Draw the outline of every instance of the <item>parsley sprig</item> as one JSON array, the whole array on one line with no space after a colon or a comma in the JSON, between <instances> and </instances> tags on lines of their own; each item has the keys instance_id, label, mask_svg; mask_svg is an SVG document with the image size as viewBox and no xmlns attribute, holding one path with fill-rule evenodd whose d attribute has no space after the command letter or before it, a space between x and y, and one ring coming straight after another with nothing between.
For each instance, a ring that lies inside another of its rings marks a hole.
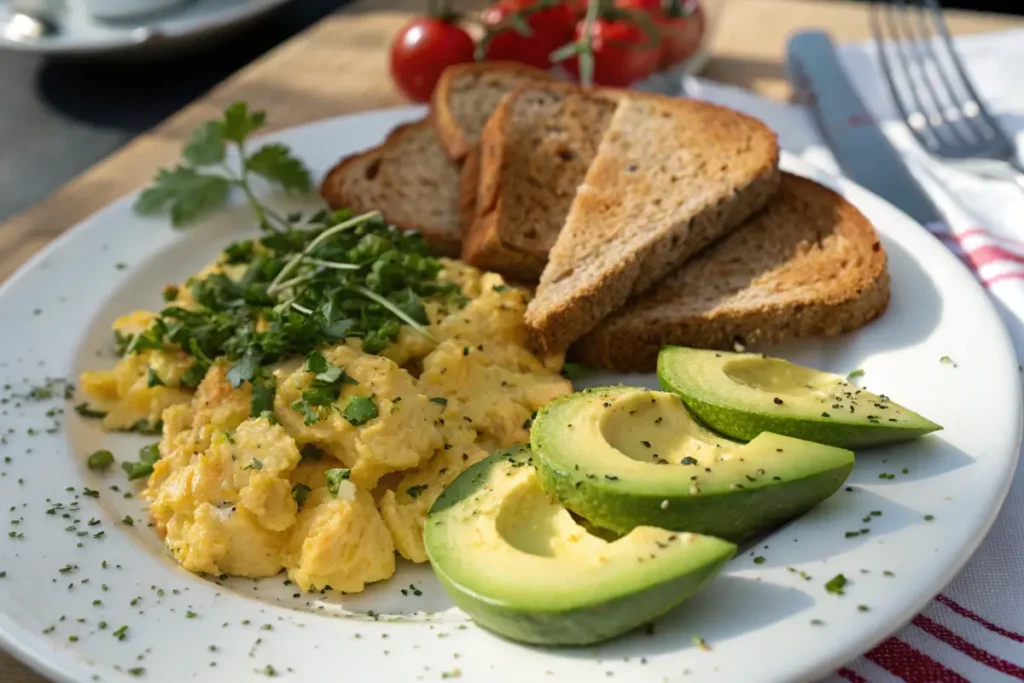
<instances>
[{"instance_id":1,"label":"parsley sprig","mask_svg":"<svg viewBox=\"0 0 1024 683\"><path fill-rule=\"evenodd\" d=\"M279 143L267 143L250 155L246 148L247 137L265 125L266 116L264 111L250 111L246 102L236 102L226 109L221 119L207 122L195 131L183 151L181 161L173 168L160 170L149 188L141 193L134 206L137 212L148 215L163 213L169 209L172 225L177 228L184 227L225 204L232 188L240 189L254 208L261 227L271 231L288 230L290 221L257 201L251 185L254 174L287 191L309 192L312 186L311 174L302 161L292 155L287 147ZM237 150L240 160L237 172L228 162L228 151L231 146Z\"/></svg>"}]
</instances>

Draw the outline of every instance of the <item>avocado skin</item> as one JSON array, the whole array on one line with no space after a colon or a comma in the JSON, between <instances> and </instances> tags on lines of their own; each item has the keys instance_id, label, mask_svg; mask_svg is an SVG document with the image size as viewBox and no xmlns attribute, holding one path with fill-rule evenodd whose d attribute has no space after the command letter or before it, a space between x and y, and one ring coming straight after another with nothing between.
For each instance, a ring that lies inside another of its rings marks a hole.
<instances>
[{"instance_id":1,"label":"avocado skin","mask_svg":"<svg viewBox=\"0 0 1024 683\"><path fill-rule=\"evenodd\" d=\"M442 587L456 605L482 627L502 637L522 643L558 647L591 645L612 639L637 628L671 611L703 588L735 554L736 546L720 542L716 557L682 576L611 600L593 603L581 608L546 612L520 609L515 605L484 596L452 579L444 570L444 563L431 556L431 566ZM537 464L528 447L512 447L495 453L469 468L445 490L431 508L430 515L438 514L476 491L492 467L504 460ZM427 542L428 554L432 552L431 544Z\"/></svg>"},{"instance_id":2,"label":"avocado skin","mask_svg":"<svg viewBox=\"0 0 1024 683\"><path fill-rule=\"evenodd\" d=\"M777 417L710 403L684 393L675 387L659 373L659 381L663 389L679 395L685 404L705 425L724 436L743 441L751 441L764 431L831 446L854 450L915 439L941 429L938 425L916 428L912 427L892 426L883 423L857 425L830 421L829 418L811 418Z\"/></svg>"},{"instance_id":3,"label":"avocado skin","mask_svg":"<svg viewBox=\"0 0 1024 683\"><path fill-rule=\"evenodd\" d=\"M692 361L690 355L699 355L702 351L685 347L667 346L658 354L657 375L661 389L678 395L693 414L710 429L730 438L743 441L751 441L764 431L851 450L911 440L941 430L941 426L914 413L918 426L903 425L884 422L854 424L818 415L803 417L791 415L779 416L752 409L730 407L727 397L719 397L713 402L699 398L701 392L692 387L684 372L679 371L680 366Z\"/></svg>"},{"instance_id":4,"label":"avocado skin","mask_svg":"<svg viewBox=\"0 0 1024 683\"><path fill-rule=\"evenodd\" d=\"M554 468L547 460L539 458L535 460L542 488L569 509L598 525L623 534L638 526L653 526L676 531L686 531L720 538L734 543L738 543L801 515L829 497L843 485L853 468L853 463L800 479L792 479L756 489L734 490L715 495L704 494L672 497L634 495L621 488L623 483L598 479L594 480ZM664 510L662 505L666 499L670 502Z\"/></svg>"},{"instance_id":5,"label":"avocado skin","mask_svg":"<svg viewBox=\"0 0 1024 683\"><path fill-rule=\"evenodd\" d=\"M609 640L635 629L671 611L697 592L716 575L734 553L730 553L696 571L625 597L575 610L546 613L521 611L510 605L497 603L475 595L454 583L442 572L435 567L436 576L450 598L479 625L496 634L518 642L548 646L577 646L590 645Z\"/></svg>"}]
</instances>

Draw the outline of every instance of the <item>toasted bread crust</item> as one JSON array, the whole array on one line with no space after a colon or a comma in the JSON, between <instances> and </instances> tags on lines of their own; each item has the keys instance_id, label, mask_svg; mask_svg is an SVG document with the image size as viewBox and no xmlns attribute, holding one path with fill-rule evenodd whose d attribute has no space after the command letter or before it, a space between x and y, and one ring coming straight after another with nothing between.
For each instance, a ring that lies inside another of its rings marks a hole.
<instances>
[{"instance_id":1,"label":"toasted bread crust","mask_svg":"<svg viewBox=\"0 0 1024 683\"><path fill-rule=\"evenodd\" d=\"M514 181L511 154L526 155L532 166L537 160L532 150L523 150L521 141L509 139L517 102L532 92L557 93L562 97L598 98L608 103L610 112L621 92L601 88L583 89L575 85L554 82L540 84L524 84L507 94L490 117L481 134L479 149L479 179L477 189L476 217L468 233L464 235L463 260L476 266L496 271L522 282L536 283L545 265L550 244L544 244L542 239L527 240L520 234L524 226L509 216L505 202L509 194L509 187ZM593 146L597 143L604 130L592 130ZM581 104L566 104L569 110L579 114ZM579 147L582 143L568 141L567 148ZM565 215L558 215L559 229ZM551 212L551 204L544 203Z\"/></svg>"},{"instance_id":2,"label":"toasted bread crust","mask_svg":"<svg viewBox=\"0 0 1024 683\"><path fill-rule=\"evenodd\" d=\"M460 232L464 246L475 218L477 205L477 190L480 168L480 157L478 148L473 148L465 158L461 167L459 179L459 220Z\"/></svg>"},{"instance_id":3,"label":"toasted bread crust","mask_svg":"<svg viewBox=\"0 0 1024 683\"><path fill-rule=\"evenodd\" d=\"M738 162L742 170L734 171L724 162L721 169L688 168L689 175L699 177L712 171L741 177L721 183L723 193L694 214L674 208L663 209L661 203L674 201L650 186L656 182L663 183L668 173L663 165L651 175L651 156L643 156L641 146L622 144L636 120L622 120L625 130L614 131L615 122L605 134L601 150L589 170L541 278L536 296L527 309L526 322L538 349L547 353L561 351L595 327L604 317L624 305L628 298L644 291L705 246L742 223L766 204L779 185L777 137L759 120L714 104L644 94L626 98L615 116L625 115L623 107L642 112L645 107L669 121L673 116L665 110L685 106L691 125L697 120L709 144L736 146L737 136L744 136L756 151ZM656 208L650 210L652 225L641 225L630 216L645 209L651 195ZM630 160L649 165L641 182L627 177L638 168ZM684 187L679 206L690 197L707 200ZM625 234L620 226L625 219L636 224ZM693 135L675 123L679 135ZM658 140L652 144L671 145L672 140ZM620 199L623 192L632 194L627 200Z\"/></svg>"},{"instance_id":4,"label":"toasted bread crust","mask_svg":"<svg viewBox=\"0 0 1024 683\"><path fill-rule=\"evenodd\" d=\"M319 189L321 195L331 208L349 208L357 213L379 210L388 222L401 229L419 231L436 250L446 255L458 255L462 242L454 210L451 225L414 221L397 213L384 202L374 200L355 190L348 181L362 170L364 174L370 173L373 165L377 162L377 169L372 171L373 176L379 172L384 156L404 144L407 136L420 134L434 126L428 117L421 120L399 125L392 130L382 144L374 148L343 158L325 174ZM439 153L438 160L445 164L452 164ZM437 178L437 182L448 182L444 179ZM458 173L452 165L451 173ZM452 182L453 187L457 179Z\"/></svg>"},{"instance_id":5,"label":"toasted bread crust","mask_svg":"<svg viewBox=\"0 0 1024 683\"><path fill-rule=\"evenodd\" d=\"M433 92L431 104L432 117L442 145L451 160L460 161L476 146L477 141L459 122L454 111L453 98L458 83L461 78L489 74L506 74L517 81L526 79L539 80L554 80L548 72L526 65L510 61L496 61L492 62L474 62L453 65L444 70Z\"/></svg>"},{"instance_id":6,"label":"toasted bread crust","mask_svg":"<svg viewBox=\"0 0 1024 683\"><path fill-rule=\"evenodd\" d=\"M880 316L886 310L891 294L886 254L872 225L856 208L830 190L812 181L784 173L779 195L760 215L685 265L645 295L634 298L626 308L610 316L570 348L571 356L586 364L620 372L653 372L660 349L667 345L730 349L737 343L745 345L771 345L790 338L837 335L860 328ZM784 242L789 256L781 254L767 273L740 265L758 245ZM700 292L701 283L714 281L719 291Z\"/></svg>"}]
</instances>

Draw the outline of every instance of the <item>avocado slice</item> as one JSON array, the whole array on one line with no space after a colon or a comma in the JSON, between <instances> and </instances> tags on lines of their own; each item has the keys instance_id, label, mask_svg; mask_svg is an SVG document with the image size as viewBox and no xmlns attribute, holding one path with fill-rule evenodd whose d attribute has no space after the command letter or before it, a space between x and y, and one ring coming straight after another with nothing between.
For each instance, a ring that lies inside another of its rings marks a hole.
<instances>
[{"instance_id":1,"label":"avocado slice","mask_svg":"<svg viewBox=\"0 0 1024 683\"><path fill-rule=\"evenodd\" d=\"M720 433L747 442L765 431L844 448L861 448L913 439L943 428L884 396L859 389L840 376L801 366L782 359L747 353L733 353L667 346L659 353L658 374L662 388L680 395L688 407L706 424Z\"/></svg>"},{"instance_id":2,"label":"avocado slice","mask_svg":"<svg viewBox=\"0 0 1024 683\"><path fill-rule=\"evenodd\" d=\"M516 447L495 453L464 471L432 505L425 527L425 544L428 557L442 586L457 605L483 627L513 640L542 645L586 645L613 638L671 610L704 586L736 551L734 544L710 537L643 526L613 541L593 535L575 521L567 510L540 489L529 448Z\"/></svg>"},{"instance_id":3,"label":"avocado slice","mask_svg":"<svg viewBox=\"0 0 1024 683\"><path fill-rule=\"evenodd\" d=\"M562 397L539 412L532 425L531 442L542 487L571 510L598 525L623 533L641 525L706 534L736 542L804 513L836 491L853 469L853 452L772 433L762 433L746 445L720 437L697 422L676 394L622 386L592 389Z\"/></svg>"}]
</instances>

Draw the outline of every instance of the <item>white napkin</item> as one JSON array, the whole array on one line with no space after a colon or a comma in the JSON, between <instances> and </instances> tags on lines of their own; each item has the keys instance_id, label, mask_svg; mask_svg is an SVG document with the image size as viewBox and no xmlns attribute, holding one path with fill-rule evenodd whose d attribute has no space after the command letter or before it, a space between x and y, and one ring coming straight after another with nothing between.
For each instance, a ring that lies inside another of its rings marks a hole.
<instances>
[{"instance_id":1,"label":"white napkin","mask_svg":"<svg viewBox=\"0 0 1024 683\"><path fill-rule=\"evenodd\" d=\"M992 532L962 572L911 624L831 677L831 681L874 682L902 680L917 683L1024 680L1024 549L1024 476L1019 469L1009 496ZM877 64L875 45L871 43L840 46L840 58L863 101L947 220L947 226L927 226L966 262L986 286L1012 336L1019 358L1024 359L1024 191L1011 183L982 180L948 168L926 156L903 123L890 99ZM959 38L955 45L978 91L1018 147L1024 147L1024 30ZM821 138L810 113L800 106L769 102L747 91L692 77L684 80L685 94L728 106L758 117L778 133L782 147L827 172L839 176L840 168Z\"/></svg>"}]
</instances>

